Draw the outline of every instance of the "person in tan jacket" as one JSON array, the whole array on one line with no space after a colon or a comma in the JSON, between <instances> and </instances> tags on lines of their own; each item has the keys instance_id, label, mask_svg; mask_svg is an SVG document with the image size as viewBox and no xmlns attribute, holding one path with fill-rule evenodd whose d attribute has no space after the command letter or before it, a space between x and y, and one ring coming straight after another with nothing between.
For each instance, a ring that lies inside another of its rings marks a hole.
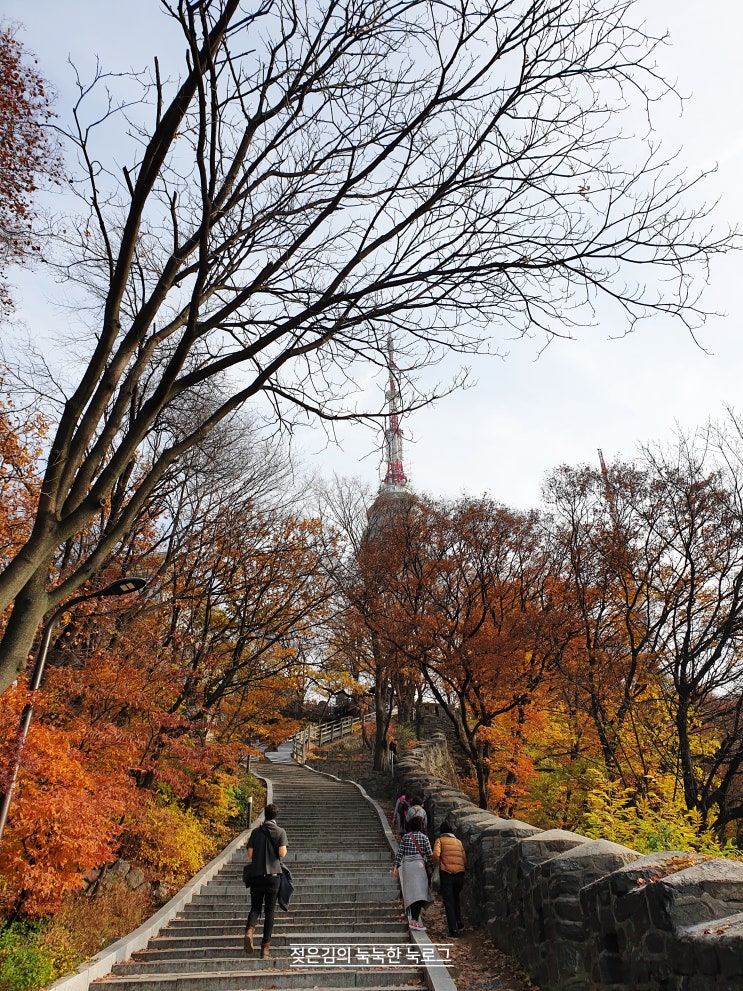
<instances>
[{"instance_id":1,"label":"person in tan jacket","mask_svg":"<svg viewBox=\"0 0 743 991\"><path fill-rule=\"evenodd\" d=\"M440 888L450 937L456 938L464 928L461 917L460 896L464 881L466 866L466 854L463 844L454 834L452 824L445 819L440 828L440 834L433 847L433 863L440 868Z\"/></svg>"}]
</instances>

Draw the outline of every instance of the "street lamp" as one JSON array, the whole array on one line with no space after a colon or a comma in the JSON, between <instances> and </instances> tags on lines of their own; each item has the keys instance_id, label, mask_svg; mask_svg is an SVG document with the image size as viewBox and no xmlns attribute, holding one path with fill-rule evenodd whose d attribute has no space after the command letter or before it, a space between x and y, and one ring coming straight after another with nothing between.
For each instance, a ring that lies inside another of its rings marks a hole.
<instances>
[{"instance_id":1,"label":"street lamp","mask_svg":"<svg viewBox=\"0 0 743 991\"><path fill-rule=\"evenodd\" d=\"M44 670L46 657L54 626L60 615L74 606L84 601L111 596L123 595L140 590L146 585L146 579L136 576L120 578L100 590L92 592L73 598L57 608L46 623L36 657L29 685L29 691L34 692L39 688ZM7 788L0 801L0 842L3 835L11 800L16 782L22 754L33 713L33 705L30 700L24 707L19 726L13 758L13 763Z\"/></svg>"}]
</instances>

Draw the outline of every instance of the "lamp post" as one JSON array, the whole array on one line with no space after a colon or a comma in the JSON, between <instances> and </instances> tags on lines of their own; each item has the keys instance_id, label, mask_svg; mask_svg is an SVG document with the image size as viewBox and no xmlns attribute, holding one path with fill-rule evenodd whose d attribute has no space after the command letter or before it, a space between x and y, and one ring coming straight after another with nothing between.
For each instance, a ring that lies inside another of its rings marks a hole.
<instances>
[{"instance_id":1,"label":"lamp post","mask_svg":"<svg viewBox=\"0 0 743 991\"><path fill-rule=\"evenodd\" d=\"M100 590L75 597L57 608L46 622L35 661L29 685L29 692L36 692L42 680L48 649L55 624L60 615L74 606L84 601L111 596L124 595L142 589L146 583L146 579L136 576L119 579ZM16 782L22 754L33 713L33 705L30 700L24 707L17 734L12 767L7 788L0 801L0 842L4 832L11 800Z\"/></svg>"}]
</instances>

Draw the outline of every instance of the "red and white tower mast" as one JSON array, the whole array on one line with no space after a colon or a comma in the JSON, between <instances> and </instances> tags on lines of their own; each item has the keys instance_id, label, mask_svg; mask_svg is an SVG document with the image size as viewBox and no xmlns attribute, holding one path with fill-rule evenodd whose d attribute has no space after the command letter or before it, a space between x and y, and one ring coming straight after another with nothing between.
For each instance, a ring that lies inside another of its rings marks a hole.
<instances>
[{"instance_id":1,"label":"red and white tower mast","mask_svg":"<svg viewBox=\"0 0 743 991\"><path fill-rule=\"evenodd\" d=\"M386 473L380 485L378 494L367 514L369 522L365 537L369 542L385 538L392 515L415 501L409 487L403 464L403 433L400 427L400 418L402 406L399 384L398 371L394 361L393 341L390 334L387 343L388 387L385 393L387 404L387 412L384 429L384 456L386 460Z\"/></svg>"},{"instance_id":2,"label":"red and white tower mast","mask_svg":"<svg viewBox=\"0 0 743 991\"><path fill-rule=\"evenodd\" d=\"M385 449L387 465L386 473L380 491L393 491L398 488L406 489L408 480L403 467L403 433L399 424L399 420L401 413L401 397L398 383L397 368L394 361L394 356L392 336L388 335L388 358L387 362L389 374L388 388L385 395L388 405L388 411L385 428Z\"/></svg>"}]
</instances>

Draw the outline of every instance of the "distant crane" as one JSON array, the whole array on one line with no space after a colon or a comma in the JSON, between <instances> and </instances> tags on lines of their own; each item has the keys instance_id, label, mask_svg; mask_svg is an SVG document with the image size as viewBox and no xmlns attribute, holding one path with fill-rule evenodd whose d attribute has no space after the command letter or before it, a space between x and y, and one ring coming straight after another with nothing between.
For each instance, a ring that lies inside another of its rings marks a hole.
<instances>
[{"instance_id":1,"label":"distant crane","mask_svg":"<svg viewBox=\"0 0 743 991\"><path fill-rule=\"evenodd\" d=\"M598 454L604 483L606 500L611 512L612 518L616 524L614 495L613 489L609 479L608 471L601 448L598 448Z\"/></svg>"}]
</instances>

